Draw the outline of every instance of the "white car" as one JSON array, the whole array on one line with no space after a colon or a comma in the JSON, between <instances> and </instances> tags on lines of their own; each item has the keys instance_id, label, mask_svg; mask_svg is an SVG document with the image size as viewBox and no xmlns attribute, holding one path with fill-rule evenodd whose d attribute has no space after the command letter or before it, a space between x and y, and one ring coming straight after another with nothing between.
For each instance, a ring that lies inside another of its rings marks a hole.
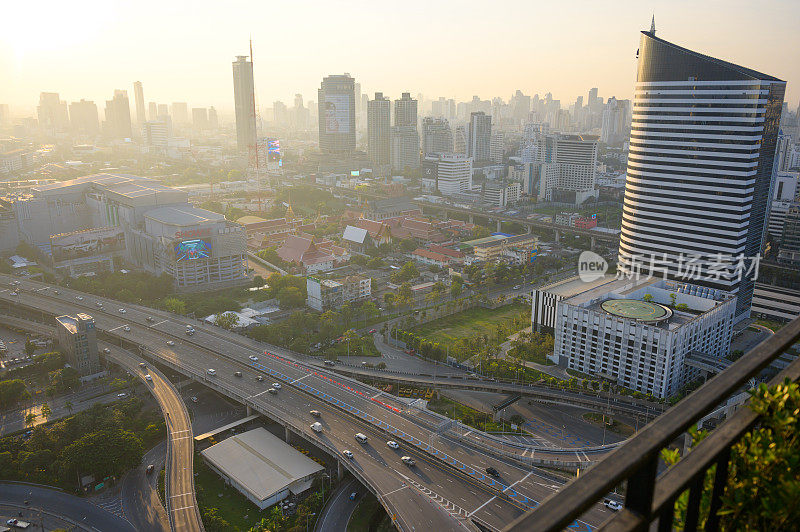
<instances>
[{"instance_id":1,"label":"white car","mask_svg":"<svg viewBox=\"0 0 800 532\"><path fill-rule=\"evenodd\" d=\"M96 301L96 306L98 307L102 307L103 305L104 304L100 301Z\"/></svg>"},{"instance_id":2,"label":"white car","mask_svg":"<svg viewBox=\"0 0 800 532\"><path fill-rule=\"evenodd\" d=\"M620 503L611 499L605 499L604 501L604 505L609 509L613 511L618 511L622 509L623 505Z\"/></svg>"},{"instance_id":3,"label":"white car","mask_svg":"<svg viewBox=\"0 0 800 532\"><path fill-rule=\"evenodd\" d=\"M399 448L399 444L395 441L391 440L386 443L388 447L393 449L397 449Z\"/></svg>"},{"instance_id":4,"label":"white car","mask_svg":"<svg viewBox=\"0 0 800 532\"><path fill-rule=\"evenodd\" d=\"M76 296L76 298L75 299L79 301L83 301L84 298L81 296Z\"/></svg>"},{"instance_id":5,"label":"white car","mask_svg":"<svg viewBox=\"0 0 800 532\"><path fill-rule=\"evenodd\" d=\"M119 311L119 313L124 314L126 313L126 310L124 308L120 308Z\"/></svg>"},{"instance_id":6,"label":"white car","mask_svg":"<svg viewBox=\"0 0 800 532\"><path fill-rule=\"evenodd\" d=\"M126 332L130 332L131 329L130 328L128 325L125 325L123 328L124 331Z\"/></svg>"},{"instance_id":7,"label":"white car","mask_svg":"<svg viewBox=\"0 0 800 532\"><path fill-rule=\"evenodd\" d=\"M165 343L169 346L174 346L175 344L176 343L172 340L169 340Z\"/></svg>"},{"instance_id":8,"label":"white car","mask_svg":"<svg viewBox=\"0 0 800 532\"><path fill-rule=\"evenodd\" d=\"M103 349L103 352L107 354L111 352L110 348L107 347Z\"/></svg>"},{"instance_id":9,"label":"white car","mask_svg":"<svg viewBox=\"0 0 800 532\"><path fill-rule=\"evenodd\" d=\"M216 374L216 370L212 368L208 368L210 369L207 369L207 374L211 376L215 376Z\"/></svg>"},{"instance_id":10,"label":"white car","mask_svg":"<svg viewBox=\"0 0 800 532\"><path fill-rule=\"evenodd\" d=\"M254 355L250 355L249 358L252 361L258 361L258 357Z\"/></svg>"},{"instance_id":11,"label":"white car","mask_svg":"<svg viewBox=\"0 0 800 532\"><path fill-rule=\"evenodd\" d=\"M271 385L276 389L281 389L281 384L276 382Z\"/></svg>"},{"instance_id":12,"label":"white car","mask_svg":"<svg viewBox=\"0 0 800 532\"><path fill-rule=\"evenodd\" d=\"M343 450L342 453L345 456L350 459L353 459L354 457L353 453L351 451L347 450Z\"/></svg>"},{"instance_id":13,"label":"white car","mask_svg":"<svg viewBox=\"0 0 800 532\"><path fill-rule=\"evenodd\" d=\"M401 461L405 464L409 466L411 466L415 465L415 460L408 456L403 456L402 458L401 456Z\"/></svg>"},{"instance_id":14,"label":"white car","mask_svg":"<svg viewBox=\"0 0 800 532\"><path fill-rule=\"evenodd\" d=\"M150 374L146 374L145 377L146 380L148 381L152 381L152 378Z\"/></svg>"},{"instance_id":15,"label":"white car","mask_svg":"<svg viewBox=\"0 0 800 532\"><path fill-rule=\"evenodd\" d=\"M127 394L125 393L121 393L117 394L117 396L118 398L122 398L127 397Z\"/></svg>"},{"instance_id":16,"label":"white car","mask_svg":"<svg viewBox=\"0 0 800 532\"><path fill-rule=\"evenodd\" d=\"M10 294L13 298L14 297L18 296L18 292L14 291L10 292Z\"/></svg>"}]
</instances>

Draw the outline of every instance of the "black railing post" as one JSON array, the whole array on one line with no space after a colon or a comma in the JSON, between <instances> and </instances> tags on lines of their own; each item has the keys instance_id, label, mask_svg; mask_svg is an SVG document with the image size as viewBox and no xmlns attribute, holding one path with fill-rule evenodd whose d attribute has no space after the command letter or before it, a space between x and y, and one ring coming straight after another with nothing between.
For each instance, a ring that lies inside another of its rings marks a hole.
<instances>
[{"instance_id":1,"label":"black railing post","mask_svg":"<svg viewBox=\"0 0 800 532\"><path fill-rule=\"evenodd\" d=\"M705 527L706 532L714 532L718 530L720 520L718 514L722 504L722 497L728 480L729 470L729 463L731 451L731 447L726 447L720 454L717 460L716 466L716 470L708 518Z\"/></svg>"},{"instance_id":2,"label":"black railing post","mask_svg":"<svg viewBox=\"0 0 800 532\"><path fill-rule=\"evenodd\" d=\"M673 498L664 506L659 515L658 522L658 532L672 532L673 528L672 526L674 518L674 507L676 498Z\"/></svg>"},{"instance_id":3,"label":"black railing post","mask_svg":"<svg viewBox=\"0 0 800 532\"><path fill-rule=\"evenodd\" d=\"M632 474L628 480L626 491L625 508L641 516L649 518L652 511L652 505L658 462L657 456L653 456L648 459Z\"/></svg>"}]
</instances>

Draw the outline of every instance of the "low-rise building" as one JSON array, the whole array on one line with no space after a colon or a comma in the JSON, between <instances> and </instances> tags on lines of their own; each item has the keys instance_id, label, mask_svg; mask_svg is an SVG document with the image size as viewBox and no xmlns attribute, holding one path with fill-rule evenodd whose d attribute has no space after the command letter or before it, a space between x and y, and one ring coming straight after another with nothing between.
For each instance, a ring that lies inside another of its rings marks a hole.
<instances>
[{"instance_id":1,"label":"low-rise building","mask_svg":"<svg viewBox=\"0 0 800 532\"><path fill-rule=\"evenodd\" d=\"M497 234L491 239L481 239L485 241L473 244L473 251L476 259L485 262L497 259L502 256L504 250L511 248L521 248L535 246L538 241L538 237L533 234L523 234L510 236L502 234Z\"/></svg>"},{"instance_id":2,"label":"low-rise building","mask_svg":"<svg viewBox=\"0 0 800 532\"><path fill-rule=\"evenodd\" d=\"M483 202L494 207L505 207L510 204L513 204L519 201L521 194L521 186L519 182L502 182L486 181L483 187Z\"/></svg>"},{"instance_id":3,"label":"low-rise building","mask_svg":"<svg viewBox=\"0 0 800 532\"><path fill-rule=\"evenodd\" d=\"M370 298L372 293L371 278L359 276L350 276L338 279L323 279L309 275L307 279L307 305L311 308L321 312L340 308L344 303L348 303L366 300Z\"/></svg>"},{"instance_id":4,"label":"low-rise building","mask_svg":"<svg viewBox=\"0 0 800 532\"><path fill-rule=\"evenodd\" d=\"M424 264L437 266L442 268L446 267L450 264L451 259L448 255L428 249L421 248L417 248L411 255L412 260Z\"/></svg>"},{"instance_id":5,"label":"low-rise building","mask_svg":"<svg viewBox=\"0 0 800 532\"><path fill-rule=\"evenodd\" d=\"M282 260L301 266L307 273L313 273L330 270L336 265L349 260L350 255L347 250L324 239L317 240L313 235L299 234L301 235L289 235L284 243L276 252Z\"/></svg>"},{"instance_id":6,"label":"low-rise building","mask_svg":"<svg viewBox=\"0 0 800 532\"><path fill-rule=\"evenodd\" d=\"M573 227L583 229L592 229L597 227L597 216L596 214L589 216L583 216L577 213L562 212L556 215L555 222L558 225Z\"/></svg>"},{"instance_id":7,"label":"low-rise building","mask_svg":"<svg viewBox=\"0 0 800 532\"><path fill-rule=\"evenodd\" d=\"M100 369L95 324L93 317L84 313L80 313L75 316L64 315L56 317L57 326L57 336L60 347L70 366L84 376L98 373Z\"/></svg>"}]
</instances>

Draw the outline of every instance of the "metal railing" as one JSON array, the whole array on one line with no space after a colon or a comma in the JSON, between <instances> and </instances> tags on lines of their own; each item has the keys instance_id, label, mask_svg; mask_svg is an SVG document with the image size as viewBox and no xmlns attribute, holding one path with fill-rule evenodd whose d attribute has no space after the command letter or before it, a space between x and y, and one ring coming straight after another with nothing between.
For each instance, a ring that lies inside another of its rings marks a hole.
<instances>
[{"instance_id":1,"label":"metal railing","mask_svg":"<svg viewBox=\"0 0 800 532\"><path fill-rule=\"evenodd\" d=\"M624 508L599 527L605 531L637 531L651 529L651 523L660 531L672 531L675 502L683 492L690 490L683 530L697 530L700 525L700 508L707 471L716 465L707 520L703 526L704 531L719 530L719 510L727 481L731 449L759 420L759 416L749 408L742 408L713 431L676 464L658 476L660 452L728 397L800 339L800 318L793 321L647 426L599 463L552 495L536 508L521 516L506 527L505 531L560 531L566 528L591 507L623 482L627 482ZM787 378L794 382L800 380L800 358L770 381L770 385L781 383Z\"/></svg>"}]
</instances>

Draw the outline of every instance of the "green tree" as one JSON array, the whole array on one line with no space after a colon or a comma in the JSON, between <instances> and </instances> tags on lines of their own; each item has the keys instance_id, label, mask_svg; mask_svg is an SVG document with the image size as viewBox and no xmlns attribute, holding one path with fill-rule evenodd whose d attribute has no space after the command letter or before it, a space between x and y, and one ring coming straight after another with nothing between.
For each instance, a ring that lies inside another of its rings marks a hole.
<instances>
[{"instance_id":1,"label":"green tree","mask_svg":"<svg viewBox=\"0 0 800 532\"><path fill-rule=\"evenodd\" d=\"M647 293L642 298L643 301L648 302L652 302L653 298L653 297L651 294Z\"/></svg>"},{"instance_id":2,"label":"green tree","mask_svg":"<svg viewBox=\"0 0 800 532\"><path fill-rule=\"evenodd\" d=\"M230 525L220 514L218 508L205 508L202 513L202 519L206 530L210 532L226 532L230 530Z\"/></svg>"},{"instance_id":3,"label":"green tree","mask_svg":"<svg viewBox=\"0 0 800 532\"><path fill-rule=\"evenodd\" d=\"M278 291L277 295L281 308L295 308L302 307L305 302L305 297L301 291L301 290L296 287L290 286L285 286Z\"/></svg>"},{"instance_id":4,"label":"green tree","mask_svg":"<svg viewBox=\"0 0 800 532\"><path fill-rule=\"evenodd\" d=\"M238 316L233 312L225 312L216 315L214 319L214 324L225 329L231 330L237 325L238 321Z\"/></svg>"},{"instance_id":5,"label":"green tree","mask_svg":"<svg viewBox=\"0 0 800 532\"><path fill-rule=\"evenodd\" d=\"M20 401L30 397L23 380L18 379L0 381L0 408L4 409L12 406L16 404Z\"/></svg>"},{"instance_id":6,"label":"green tree","mask_svg":"<svg viewBox=\"0 0 800 532\"><path fill-rule=\"evenodd\" d=\"M186 303L178 298L171 297L164 300L164 308L168 311L172 313L182 315L186 313Z\"/></svg>"},{"instance_id":7,"label":"green tree","mask_svg":"<svg viewBox=\"0 0 800 532\"><path fill-rule=\"evenodd\" d=\"M65 404L65 408L72 414L74 406L72 402L68 400Z\"/></svg>"},{"instance_id":8,"label":"green tree","mask_svg":"<svg viewBox=\"0 0 800 532\"><path fill-rule=\"evenodd\" d=\"M25 344L25 351L26 355L30 357L34 354L36 347L31 340L27 340Z\"/></svg>"},{"instance_id":9,"label":"green tree","mask_svg":"<svg viewBox=\"0 0 800 532\"><path fill-rule=\"evenodd\" d=\"M26 415L25 420L25 426L33 424L37 417L37 415L36 414L32 412L28 412Z\"/></svg>"},{"instance_id":10,"label":"green tree","mask_svg":"<svg viewBox=\"0 0 800 532\"><path fill-rule=\"evenodd\" d=\"M40 412L42 416L46 419L49 419L52 414L52 411L50 406L48 403L44 403L41 408Z\"/></svg>"}]
</instances>

